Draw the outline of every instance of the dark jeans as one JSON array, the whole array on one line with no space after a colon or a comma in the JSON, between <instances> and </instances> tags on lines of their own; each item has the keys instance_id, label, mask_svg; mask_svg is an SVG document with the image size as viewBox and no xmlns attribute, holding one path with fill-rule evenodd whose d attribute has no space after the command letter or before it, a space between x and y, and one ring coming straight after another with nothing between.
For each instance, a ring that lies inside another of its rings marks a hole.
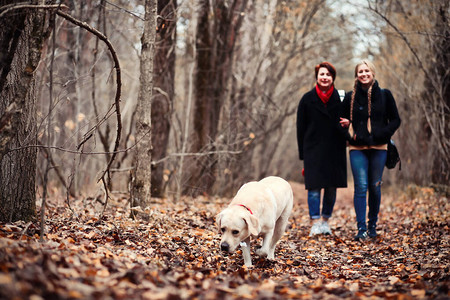
<instances>
[{"instance_id":1,"label":"dark jeans","mask_svg":"<svg viewBox=\"0 0 450 300\"><path fill-rule=\"evenodd\" d=\"M311 219L320 219L321 215L325 218L330 218L332 214L333 209L336 199L336 188L324 188L324 192L322 208L322 215L320 212L320 203L321 189L312 190L308 190L308 200L309 214Z\"/></svg>"},{"instance_id":2,"label":"dark jeans","mask_svg":"<svg viewBox=\"0 0 450 300\"><path fill-rule=\"evenodd\" d=\"M382 176L386 160L386 150L377 150L372 149L368 150L350 150L350 160L354 181L354 205L357 222L357 226L359 230L367 230L366 221L366 207L367 191L368 193L368 197L369 211L368 215L369 223L368 221L369 228L375 228L377 223L381 199L381 192Z\"/></svg>"}]
</instances>

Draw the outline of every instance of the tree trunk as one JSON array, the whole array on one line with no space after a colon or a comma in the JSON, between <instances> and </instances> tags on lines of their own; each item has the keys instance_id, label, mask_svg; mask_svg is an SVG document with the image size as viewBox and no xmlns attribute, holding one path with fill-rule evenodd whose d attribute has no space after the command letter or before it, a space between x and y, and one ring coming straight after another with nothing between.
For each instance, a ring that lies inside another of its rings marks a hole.
<instances>
[{"instance_id":1,"label":"tree trunk","mask_svg":"<svg viewBox=\"0 0 450 300\"><path fill-rule=\"evenodd\" d=\"M449 11L450 4L446 0L439 3L439 13L435 25L435 30L438 34L435 43L433 43L435 55L435 63L430 66L430 73L435 70L437 77L435 81L438 83L440 90L438 95L432 95L435 100L436 105L433 105L437 114L435 122L439 133L438 137L441 141L439 147L443 149L437 152L434 158L432 172L432 182L438 184L449 185L450 179L450 90L450 77L448 74L448 68L450 64L450 31L449 20L450 16Z\"/></svg>"},{"instance_id":2,"label":"tree trunk","mask_svg":"<svg viewBox=\"0 0 450 300\"><path fill-rule=\"evenodd\" d=\"M44 21L45 12L34 10L26 11L14 10L0 19L0 222L10 222L18 220L29 220L35 217L36 206L35 202L36 148L27 146L36 145L36 126L35 71L40 61L42 48L46 37ZM15 1L0 1L0 6L11 3Z\"/></svg>"},{"instance_id":3,"label":"tree trunk","mask_svg":"<svg viewBox=\"0 0 450 300\"><path fill-rule=\"evenodd\" d=\"M247 4L247 0L235 0L231 1L218 1L211 11L210 6L210 1L203 1L200 8L197 35L197 70L195 86L196 94L194 113L194 135L192 139L191 152L196 153L204 153L205 155L189 162L190 174L184 192L195 196L202 193L210 193L216 180L216 172L218 157L213 153L216 149L215 140L217 136L221 109L228 94L227 86L231 72L233 52L240 27L242 23L243 13ZM215 15L210 15L212 10Z\"/></svg>"},{"instance_id":4,"label":"tree trunk","mask_svg":"<svg viewBox=\"0 0 450 300\"><path fill-rule=\"evenodd\" d=\"M158 0L158 14L156 38L156 52L154 58L154 71L155 77L151 112L152 140L152 157L153 161L158 161L166 156L170 130L170 122L172 106L174 94L175 56L176 24L176 0ZM163 197L164 193L164 175L165 163L159 163L152 167L151 182L151 188L152 196L157 197Z\"/></svg>"},{"instance_id":5,"label":"tree trunk","mask_svg":"<svg viewBox=\"0 0 450 300\"><path fill-rule=\"evenodd\" d=\"M151 109L153 82L153 58L155 45L156 25L156 0L145 0L145 13L144 30L141 41L142 44L140 62L140 87L138 99L138 118L136 126L137 134L137 142L135 157L135 169L133 181L131 200L131 207L139 207L143 208L147 207L151 196L151 154L152 150L151 139Z\"/></svg>"}]
</instances>

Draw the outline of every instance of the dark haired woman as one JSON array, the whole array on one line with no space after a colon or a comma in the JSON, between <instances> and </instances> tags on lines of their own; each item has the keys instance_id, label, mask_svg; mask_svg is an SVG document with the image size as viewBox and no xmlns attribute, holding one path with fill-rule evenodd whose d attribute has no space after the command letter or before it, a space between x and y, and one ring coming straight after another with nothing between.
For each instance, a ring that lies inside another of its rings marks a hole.
<instances>
[{"instance_id":1,"label":"dark haired woman","mask_svg":"<svg viewBox=\"0 0 450 300\"><path fill-rule=\"evenodd\" d=\"M369 237L373 238L377 236L376 228L381 199L381 190L382 176L386 160L387 144L393 134L399 127L401 122L395 101L390 91L386 89L382 90L375 79L375 67L370 61L364 60L355 66L355 82L353 91L346 94L343 103L343 109L341 123L343 127L348 128L347 138L349 142L350 161L354 180L354 206L356 215L358 232L354 240L363 240ZM369 209L368 216L368 228L366 224L366 204L367 192Z\"/></svg>"},{"instance_id":2,"label":"dark haired woman","mask_svg":"<svg viewBox=\"0 0 450 300\"><path fill-rule=\"evenodd\" d=\"M346 141L339 124L339 117L341 101L338 92L334 87L334 83L336 76L336 70L330 62L323 62L315 67L315 75L316 83L315 87L304 95L300 101L297 113L297 140L300 160L304 160L304 168L302 172L305 178L305 187L308 191L308 201L309 213L312 225L310 232L310 236L318 234L332 234L327 220L331 217L336 199L336 188L347 186L346 163ZM321 189L323 190L322 212L320 208Z\"/></svg>"}]
</instances>

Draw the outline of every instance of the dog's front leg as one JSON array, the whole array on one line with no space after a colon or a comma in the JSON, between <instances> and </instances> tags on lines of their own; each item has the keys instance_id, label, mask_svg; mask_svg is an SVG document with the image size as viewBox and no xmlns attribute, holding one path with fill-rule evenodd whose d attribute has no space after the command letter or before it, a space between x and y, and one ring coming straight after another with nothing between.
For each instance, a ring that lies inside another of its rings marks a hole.
<instances>
[{"instance_id":1,"label":"dog's front leg","mask_svg":"<svg viewBox=\"0 0 450 300\"><path fill-rule=\"evenodd\" d=\"M273 256L270 255L270 245L272 240L273 234L273 230L270 231L262 235L262 239L263 237L261 248L257 250L257 254L262 257L268 257L269 259L273 259Z\"/></svg>"},{"instance_id":2,"label":"dog's front leg","mask_svg":"<svg viewBox=\"0 0 450 300\"><path fill-rule=\"evenodd\" d=\"M248 237L242 242L241 243L242 253L244 261L244 264L248 267L252 266L252 263L250 251L250 237Z\"/></svg>"}]
</instances>

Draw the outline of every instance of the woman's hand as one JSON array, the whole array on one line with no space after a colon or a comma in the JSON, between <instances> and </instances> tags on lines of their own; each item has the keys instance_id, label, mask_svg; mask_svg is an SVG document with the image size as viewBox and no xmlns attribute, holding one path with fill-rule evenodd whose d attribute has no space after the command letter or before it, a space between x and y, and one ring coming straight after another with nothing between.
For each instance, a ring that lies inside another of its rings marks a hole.
<instances>
[{"instance_id":1,"label":"woman's hand","mask_svg":"<svg viewBox=\"0 0 450 300\"><path fill-rule=\"evenodd\" d=\"M350 121L348 119L344 118L341 117L340 120L340 125L344 128L348 128L350 123Z\"/></svg>"}]
</instances>

